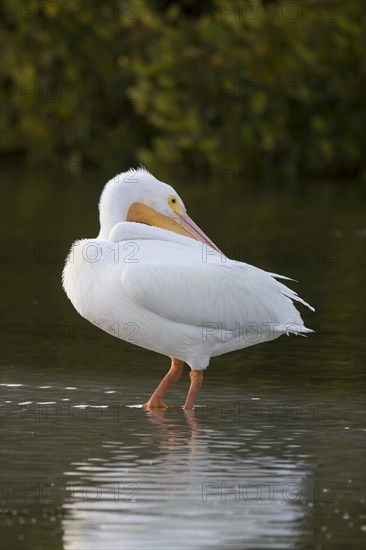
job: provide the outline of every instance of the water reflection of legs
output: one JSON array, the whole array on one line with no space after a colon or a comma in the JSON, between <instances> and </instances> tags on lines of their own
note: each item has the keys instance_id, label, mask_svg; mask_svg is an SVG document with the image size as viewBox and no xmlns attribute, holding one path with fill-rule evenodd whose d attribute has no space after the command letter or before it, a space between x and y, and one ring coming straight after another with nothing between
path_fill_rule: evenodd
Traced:
<instances>
[{"instance_id":1,"label":"water reflection of legs","mask_svg":"<svg viewBox=\"0 0 366 550\"><path fill-rule=\"evenodd\" d=\"M170 464L177 452L185 452L189 447L188 459L194 458L202 443L201 437L202 433L202 427L201 422L196 413L193 409L187 411L183 410L183 416L180 409L156 409L146 409L148 421L158 429L160 433L159 443L160 449L167 453L166 459Z\"/></svg>"}]
</instances>

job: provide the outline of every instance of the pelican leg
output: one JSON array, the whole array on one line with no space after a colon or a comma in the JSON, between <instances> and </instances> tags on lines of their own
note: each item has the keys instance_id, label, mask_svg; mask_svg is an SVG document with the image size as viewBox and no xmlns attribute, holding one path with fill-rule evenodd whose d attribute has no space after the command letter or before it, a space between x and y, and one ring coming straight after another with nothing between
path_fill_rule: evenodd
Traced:
<instances>
[{"instance_id":1,"label":"pelican leg","mask_svg":"<svg viewBox=\"0 0 366 550\"><path fill-rule=\"evenodd\" d=\"M202 384L203 376L203 371L191 370L190 375L191 380L191 384L189 389L184 407L183 407L185 411L192 409Z\"/></svg>"},{"instance_id":2,"label":"pelican leg","mask_svg":"<svg viewBox=\"0 0 366 550\"><path fill-rule=\"evenodd\" d=\"M148 401L143 407L144 409L163 408L167 408L167 405L163 401L164 396L165 394L172 384L179 380L182 375L184 366L184 362L178 359L172 358L171 365L170 369L166 375L162 380Z\"/></svg>"}]
</instances>

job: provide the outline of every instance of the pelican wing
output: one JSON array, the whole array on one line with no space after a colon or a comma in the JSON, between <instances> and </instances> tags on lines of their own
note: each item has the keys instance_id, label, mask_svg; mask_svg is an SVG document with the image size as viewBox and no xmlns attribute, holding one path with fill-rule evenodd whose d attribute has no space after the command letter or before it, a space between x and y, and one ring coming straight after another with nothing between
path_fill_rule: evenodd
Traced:
<instances>
[{"instance_id":1,"label":"pelican wing","mask_svg":"<svg viewBox=\"0 0 366 550\"><path fill-rule=\"evenodd\" d=\"M170 264L135 264L124 269L121 280L124 291L136 305L174 322L202 327L205 323L213 323L229 331L236 331L238 324L254 323L259 324L274 323L281 332L285 326L290 324L297 328L287 330L294 333L311 332L305 328L299 313L293 304L293 300L300 301L306 305L297 294L276 279L274 275L247 264L227 260L225 264L215 263L196 263L180 265Z\"/></svg>"}]
</instances>

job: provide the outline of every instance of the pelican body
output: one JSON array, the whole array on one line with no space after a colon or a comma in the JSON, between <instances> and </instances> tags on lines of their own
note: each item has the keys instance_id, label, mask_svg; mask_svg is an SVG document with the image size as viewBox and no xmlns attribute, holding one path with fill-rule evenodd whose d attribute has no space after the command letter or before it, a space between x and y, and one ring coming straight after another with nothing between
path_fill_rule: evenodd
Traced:
<instances>
[{"instance_id":1,"label":"pelican body","mask_svg":"<svg viewBox=\"0 0 366 550\"><path fill-rule=\"evenodd\" d=\"M100 232L96 239L82 239L73 244L63 272L63 285L67 295L79 314L103 330L123 340L170 357L171 368L145 406L146 408L165 407L163 397L169 386L180 378L185 362L191 369L191 385L184 408L188 410L193 406L202 382L202 375L212 357L277 338L283 334L305 334L313 331L305 327L293 302L297 301L313 309L294 292L277 279L288 279L268 272L250 265L228 259L187 214L182 200L172 187L156 179L143 168L119 174L105 185L99 204Z\"/></svg>"}]
</instances>

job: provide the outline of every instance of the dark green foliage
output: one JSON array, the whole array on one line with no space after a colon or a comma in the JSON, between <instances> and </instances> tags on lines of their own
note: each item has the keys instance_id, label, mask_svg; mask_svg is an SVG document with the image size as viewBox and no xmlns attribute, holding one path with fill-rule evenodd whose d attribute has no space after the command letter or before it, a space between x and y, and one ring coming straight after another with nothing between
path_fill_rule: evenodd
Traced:
<instances>
[{"instance_id":1,"label":"dark green foliage","mask_svg":"<svg viewBox=\"0 0 366 550\"><path fill-rule=\"evenodd\" d=\"M344 2L309 1L305 2L272 2L223 0L198 3L188 1L158 2L151 0L92 2L60 0L7 0L3 5L2 31L3 57L1 83L1 149L2 153L23 152L33 161L87 162L119 171L140 161L162 178L199 170L208 177L228 168L242 180L250 174L264 174L268 165L280 167L279 173L292 177L315 174L357 175L362 173L362 142L364 133L363 82L366 68L362 40L364 4L356 0Z\"/></svg>"}]
</instances>

